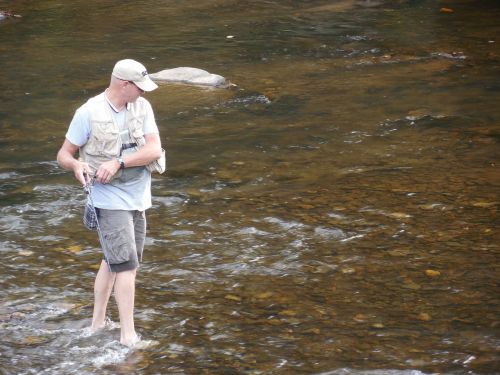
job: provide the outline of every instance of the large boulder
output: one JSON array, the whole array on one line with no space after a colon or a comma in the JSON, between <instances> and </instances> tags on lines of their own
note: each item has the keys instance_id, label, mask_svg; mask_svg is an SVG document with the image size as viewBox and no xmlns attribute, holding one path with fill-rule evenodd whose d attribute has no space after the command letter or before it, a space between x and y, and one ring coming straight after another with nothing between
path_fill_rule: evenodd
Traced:
<instances>
[{"instance_id":1,"label":"large boulder","mask_svg":"<svg viewBox=\"0 0 500 375\"><path fill-rule=\"evenodd\" d=\"M231 86L235 86L222 76L216 74L212 74L204 70L190 67L178 67L176 68L163 70L156 73L149 74L150 78L158 83L179 83L191 85L204 86L223 88Z\"/></svg>"}]
</instances>

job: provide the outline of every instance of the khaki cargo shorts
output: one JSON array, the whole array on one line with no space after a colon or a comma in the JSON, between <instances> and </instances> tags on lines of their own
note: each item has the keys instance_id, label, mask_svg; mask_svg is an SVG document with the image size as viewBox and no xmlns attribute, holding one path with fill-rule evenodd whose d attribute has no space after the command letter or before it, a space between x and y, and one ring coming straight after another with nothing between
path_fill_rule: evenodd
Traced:
<instances>
[{"instance_id":1,"label":"khaki cargo shorts","mask_svg":"<svg viewBox=\"0 0 500 375\"><path fill-rule=\"evenodd\" d=\"M121 272L138 268L142 259L146 230L146 219L144 211L111 210L103 209L98 209L98 218L102 241L101 245L103 248L105 259L110 266L112 272Z\"/></svg>"}]
</instances>

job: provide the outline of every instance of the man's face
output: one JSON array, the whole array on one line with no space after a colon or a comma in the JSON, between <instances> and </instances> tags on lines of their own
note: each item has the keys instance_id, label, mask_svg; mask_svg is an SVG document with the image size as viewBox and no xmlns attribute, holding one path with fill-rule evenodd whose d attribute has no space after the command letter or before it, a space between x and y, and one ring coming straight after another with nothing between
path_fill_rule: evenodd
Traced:
<instances>
[{"instance_id":1,"label":"man's face","mask_svg":"<svg viewBox=\"0 0 500 375\"><path fill-rule=\"evenodd\" d=\"M135 102L138 98L144 94L144 91L137 86L133 81L126 81L125 91L127 98L127 102Z\"/></svg>"}]
</instances>

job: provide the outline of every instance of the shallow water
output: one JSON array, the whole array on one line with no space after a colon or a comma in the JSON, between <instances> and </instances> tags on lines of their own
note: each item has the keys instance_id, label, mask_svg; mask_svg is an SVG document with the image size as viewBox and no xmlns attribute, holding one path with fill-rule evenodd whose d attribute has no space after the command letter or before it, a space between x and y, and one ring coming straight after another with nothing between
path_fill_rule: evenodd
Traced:
<instances>
[{"instance_id":1,"label":"shallow water","mask_svg":"<svg viewBox=\"0 0 500 375\"><path fill-rule=\"evenodd\" d=\"M3 374L289 374L356 375L489 374L499 373L498 289L499 117L500 8L494 1L393 1L219 1L188 2L0 1L0 6L24 17L0 21L0 222L2 263L0 319L0 366ZM58 168L54 159L75 108L105 87L114 62L126 56L143 61L151 72L179 66L195 66L226 77L238 86L227 91L168 84L149 94L168 156L168 173L155 177L146 251L137 282L136 329L150 345L133 351L120 346L116 305L111 303L107 329L93 336L87 331L92 311L92 284L100 257L96 236L80 225L84 194L70 174ZM440 12L442 7L454 9L454 13Z\"/></svg>"}]
</instances>

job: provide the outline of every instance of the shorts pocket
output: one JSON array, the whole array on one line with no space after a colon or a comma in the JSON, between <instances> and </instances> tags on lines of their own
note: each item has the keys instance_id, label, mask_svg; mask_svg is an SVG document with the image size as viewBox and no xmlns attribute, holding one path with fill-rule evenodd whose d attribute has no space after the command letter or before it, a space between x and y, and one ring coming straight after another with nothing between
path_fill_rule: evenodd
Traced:
<instances>
[{"instance_id":1,"label":"shorts pocket","mask_svg":"<svg viewBox=\"0 0 500 375\"><path fill-rule=\"evenodd\" d=\"M117 230L112 232L106 233L103 238L105 243L103 244L104 248L105 255L110 265L111 264L120 264L126 262L130 260L130 240L127 236L125 231Z\"/></svg>"}]
</instances>

